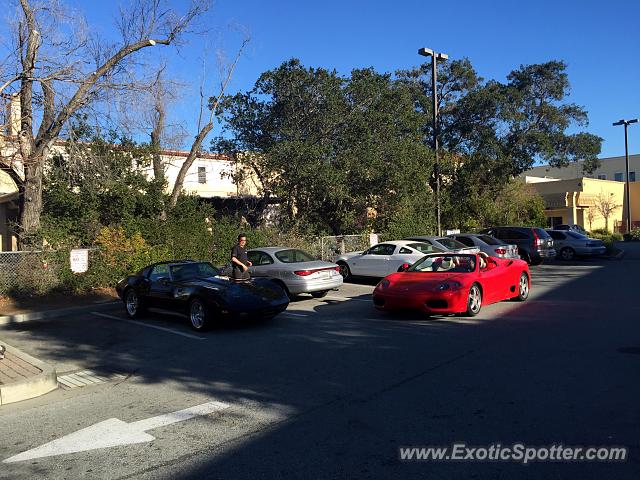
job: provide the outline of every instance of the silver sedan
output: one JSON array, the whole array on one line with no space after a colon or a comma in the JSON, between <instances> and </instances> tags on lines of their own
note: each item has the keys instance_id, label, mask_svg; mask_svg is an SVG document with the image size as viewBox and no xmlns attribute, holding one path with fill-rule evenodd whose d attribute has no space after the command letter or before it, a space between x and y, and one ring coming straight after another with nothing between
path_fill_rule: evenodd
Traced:
<instances>
[{"instance_id":1,"label":"silver sedan","mask_svg":"<svg viewBox=\"0 0 640 480\"><path fill-rule=\"evenodd\" d=\"M478 247L483 252L488 254L489 256L501 258L512 258L519 259L518 249L517 245L510 244L486 234L455 234L449 236L469 247Z\"/></svg>"},{"instance_id":2,"label":"silver sedan","mask_svg":"<svg viewBox=\"0 0 640 480\"><path fill-rule=\"evenodd\" d=\"M315 298L322 298L331 290L337 289L344 283L337 264L316 259L302 250L283 247L265 247L253 249L247 252L248 258L253 264L249 269L250 275L254 277L268 277L280 284L291 297L304 293L309 293Z\"/></svg>"},{"instance_id":3,"label":"silver sedan","mask_svg":"<svg viewBox=\"0 0 640 480\"><path fill-rule=\"evenodd\" d=\"M553 239L555 249L558 253L558 257L564 260L572 260L578 256L599 256L606 254L606 248L602 240L589 238L576 232L564 230L560 231L556 230L547 230L547 232Z\"/></svg>"}]
</instances>

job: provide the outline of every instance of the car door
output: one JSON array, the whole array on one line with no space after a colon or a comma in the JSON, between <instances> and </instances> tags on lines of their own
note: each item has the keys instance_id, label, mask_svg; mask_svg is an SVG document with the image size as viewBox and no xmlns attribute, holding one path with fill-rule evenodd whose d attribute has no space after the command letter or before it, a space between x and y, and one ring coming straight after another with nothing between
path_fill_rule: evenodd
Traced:
<instances>
[{"instance_id":1,"label":"car door","mask_svg":"<svg viewBox=\"0 0 640 480\"><path fill-rule=\"evenodd\" d=\"M272 277L277 276L277 272L274 272L274 261L272 257L265 252L257 250L247 251L248 260L253 264L249 269L250 275L254 277Z\"/></svg>"},{"instance_id":2,"label":"car door","mask_svg":"<svg viewBox=\"0 0 640 480\"><path fill-rule=\"evenodd\" d=\"M149 306L161 308L171 308L172 292L172 283L171 279L170 268L168 264L158 264L153 267L149 275L149 288L147 298L149 302Z\"/></svg>"},{"instance_id":3,"label":"car door","mask_svg":"<svg viewBox=\"0 0 640 480\"><path fill-rule=\"evenodd\" d=\"M354 275L370 276L373 277L386 276L389 269L388 263L396 248L396 246L392 244L379 244L372 247L363 255L356 259L358 266L357 270L351 270Z\"/></svg>"},{"instance_id":4,"label":"car door","mask_svg":"<svg viewBox=\"0 0 640 480\"><path fill-rule=\"evenodd\" d=\"M506 271L504 266L500 264L490 257L486 261L486 267L479 269L479 278L483 288L483 304L495 303L496 302L506 298L508 293L508 282L505 276Z\"/></svg>"}]
</instances>

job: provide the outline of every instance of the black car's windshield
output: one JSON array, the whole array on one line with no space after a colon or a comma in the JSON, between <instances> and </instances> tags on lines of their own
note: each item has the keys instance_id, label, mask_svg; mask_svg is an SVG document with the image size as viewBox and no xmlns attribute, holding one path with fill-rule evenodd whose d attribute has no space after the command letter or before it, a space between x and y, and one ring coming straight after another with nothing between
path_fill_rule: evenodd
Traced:
<instances>
[{"instance_id":1,"label":"black car's windshield","mask_svg":"<svg viewBox=\"0 0 640 480\"><path fill-rule=\"evenodd\" d=\"M316 259L310 255L302 250L294 249L289 249L285 250L282 250L274 254L279 261L285 263L293 263L308 262L313 261Z\"/></svg>"},{"instance_id":2,"label":"black car's windshield","mask_svg":"<svg viewBox=\"0 0 640 480\"><path fill-rule=\"evenodd\" d=\"M181 281L199 278L205 278L219 275L219 271L208 262L195 262L193 263L188 263L177 265L173 265L171 268L172 277L174 281Z\"/></svg>"},{"instance_id":3,"label":"black car's windshield","mask_svg":"<svg viewBox=\"0 0 640 480\"><path fill-rule=\"evenodd\" d=\"M437 272L468 273L474 272L476 268L476 257L473 255L427 255L411 266L407 271L412 272L422 272L426 273Z\"/></svg>"},{"instance_id":4,"label":"black car's windshield","mask_svg":"<svg viewBox=\"0 0 640 480\"><path fill-rule=\"evenodd\" d=\"M566 234L571 237L578 240L583 240L587 237L586 236L577 232L568 231Z\"/></svg>"}]
</instances>

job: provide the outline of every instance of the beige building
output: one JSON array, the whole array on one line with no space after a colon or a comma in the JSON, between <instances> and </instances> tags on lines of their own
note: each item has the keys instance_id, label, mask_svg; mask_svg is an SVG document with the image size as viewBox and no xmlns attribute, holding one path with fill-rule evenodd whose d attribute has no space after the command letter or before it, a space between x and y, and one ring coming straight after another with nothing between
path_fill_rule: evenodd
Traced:
<instances>
[{"instance_id":1,"label":"beige building","mask_svg":"<svg viewBox=\"0 0 640 480\"><path fill-rule=\"evenodd\" d=\"M547 218L549 226L560 224L577 224L588 230L603 228L620 232L626 231L627 206L625 200L625 156L600 159L601 165L593 174L585 175L583 171L583 162L579 161L566 167L560 168L545 166L537 166L523 173L521 177L535 188L544 200ZM636 180L636 171L640 176L640 155L629 155L629 174L631 217L632 228L640 228L640 181ZM610 213L605 219L607 209Z\"/></svg>"},{"instance_id":2,"label":"beige building","mask_svg":"<svg viewBox=\"0 0 640 480\"><path fill-rule=\"evenodd\" d=\"M601 166L592 174L585 174L583 171L583 161L576 162L566 167L558 168L548 166L538 166L531 169L522 174L523 177L532 177L535 179L529 183L534 183L536 178L565 180L583 177L623 182L626 180L625 175L625 156L600 158ZM640 179L640 154L629 155L629 182L635 182Z\"/></svg>"}]
</instances>

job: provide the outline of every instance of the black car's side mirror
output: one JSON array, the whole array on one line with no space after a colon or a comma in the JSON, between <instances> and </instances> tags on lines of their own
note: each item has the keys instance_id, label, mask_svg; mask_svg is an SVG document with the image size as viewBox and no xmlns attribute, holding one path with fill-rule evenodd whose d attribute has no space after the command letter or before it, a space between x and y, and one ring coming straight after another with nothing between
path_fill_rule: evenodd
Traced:
<instances>
[{"instance_id":1,"label":"black car's side mirror","mask_svg":"<svg viewBox=\"0 0 640 480\"><path fill-rule=\"evenodd\" d=\"M168 285L169 283L169 278L167 277L161 277L156 281L161 285Z\"/></svg>"}]
</instances>

